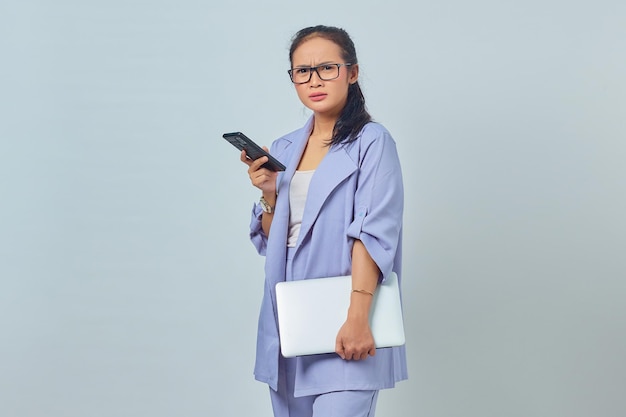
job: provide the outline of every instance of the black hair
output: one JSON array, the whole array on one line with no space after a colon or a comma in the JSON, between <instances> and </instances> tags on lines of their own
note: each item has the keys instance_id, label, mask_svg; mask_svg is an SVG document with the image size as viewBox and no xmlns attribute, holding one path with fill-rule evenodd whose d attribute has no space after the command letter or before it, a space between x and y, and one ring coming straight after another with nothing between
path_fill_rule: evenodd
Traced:
<instances>
[{"instance_id":1,"label":"black hair","mask_svg":"<svg viewBox=\"0 0 626 417\"><path fill-rule=\"evenodd\" d=\"M329 145L351 142L355 140L362 129L372 119L366 108L364 95L357 81L349 86L347 100L335 124L332 137ZM289 59L291 64L293 63L293 53L303 42L312 38L318 37L329 40L338 45L341 50L342 59L346 62L354 65L358 64L356 49L352 40L346 31L340 28L321 25L304 28L297 32L292 39L289 55Z\"/></svg>"}]
</instances>

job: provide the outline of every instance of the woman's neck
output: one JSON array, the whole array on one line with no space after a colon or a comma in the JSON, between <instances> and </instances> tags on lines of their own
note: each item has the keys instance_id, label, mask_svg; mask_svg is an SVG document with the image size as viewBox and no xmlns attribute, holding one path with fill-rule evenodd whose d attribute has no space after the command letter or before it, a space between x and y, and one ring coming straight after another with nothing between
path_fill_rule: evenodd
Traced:
<instances>
[{"instance_id":1,"label":"woman's neck","mask_svg":"<svg viewBox=\"0 0 626 417\"><path fill-rule=\"evenodd\" d=\"M316 114L314 118L313 129L310 135L319 138L323 138L329 141L332 138L337 118L329 118L317 115Z\"/></svg>"}]
</instances>

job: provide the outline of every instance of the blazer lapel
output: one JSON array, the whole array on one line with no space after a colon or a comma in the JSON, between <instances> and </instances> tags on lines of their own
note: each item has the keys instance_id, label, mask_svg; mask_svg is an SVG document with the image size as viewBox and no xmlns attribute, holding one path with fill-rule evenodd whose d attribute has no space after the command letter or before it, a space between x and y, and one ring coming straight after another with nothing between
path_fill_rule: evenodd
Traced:
<instances>
[{"instance_id":1,"label":"blazer lapel","mask_svg":"<svg viewBox=\"0 0 626 417\"><path fill-rule=\"evenodd\" d=\"M306 236L316 219L324 203L335 188L358 169L356 162L351 159L344 146L333 146L324 158L316 170L311 180L308 192L299 238L299 242Z\"/></svg>"},{"instance_id":2,"label":"blazer lapel","mask_svg":"<svg viewBox=\"0 0 626 417\"><path fill-rule=\"evenodd\" d=\"M284 261L287 242L290 215L289 198L289 189L291 180L296 170L307 143L307 140L311 130L312 119L311 117L300 133L290 138L292 150L287 151L292 155L285 160L288 160L285 171L279 173L277 179L277 198L274 217L272 223L270 235L270 239L275 240L274 244L268 246L266 257L268 259L275 258ZM284 264L277 265L279 270L284 271Z\"/></svg>"}]
</instances>

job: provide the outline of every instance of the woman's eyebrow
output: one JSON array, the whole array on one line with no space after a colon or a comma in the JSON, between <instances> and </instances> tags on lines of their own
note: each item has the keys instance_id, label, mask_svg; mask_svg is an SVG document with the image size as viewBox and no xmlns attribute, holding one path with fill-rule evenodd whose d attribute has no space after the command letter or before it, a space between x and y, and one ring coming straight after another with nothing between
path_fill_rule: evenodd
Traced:
<instances>
[{"instance_id":1,"label":"woman's eyebrow","mask_svg":"<svg viewBox=\"0 0 626 417\"><path fill-rule=\"evenodd\" d=\"M295 68L312 68L329 64L333 64L336 62L332 61L325 61L313 66L307 65L297 65L293 67Z\"/></svg>"}]
</instances>

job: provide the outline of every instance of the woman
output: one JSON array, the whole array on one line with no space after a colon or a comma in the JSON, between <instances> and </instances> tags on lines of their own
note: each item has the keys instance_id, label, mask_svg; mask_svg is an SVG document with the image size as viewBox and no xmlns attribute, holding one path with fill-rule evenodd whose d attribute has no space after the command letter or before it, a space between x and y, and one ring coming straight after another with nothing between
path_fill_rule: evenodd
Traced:
<instances>
[{"instance_id":1,"label":"woman","mask_svg":"<svg viewBox=\"0 0 626 417\"><path fill-rule=\"evenodd\" d=\"M241 160L247 164L251 183L262 191L260 202L253 209L250 236L259 253L266 256L265 271L265 289L259 321L255 378L269 384L275 417L373 416L379 389L392 388L396 382L407 378L404 346L377 350L367 320L375 287L394 270L400 280L403 196L401 170L394 140L385 128L371 121L358 81L359 67L353 42L343 29L324 26L304 28L294 36L290 50L290 76L300 101L314 113L305 126L274 141L270 153L288 167L280 174L260 167L268 157L250 161L242 151ZM349 311L336 339L336 353L288 358L280 356L274 288L278 281L336 276L352 274L352 289Z\"/></svg>"}]
</instances>

